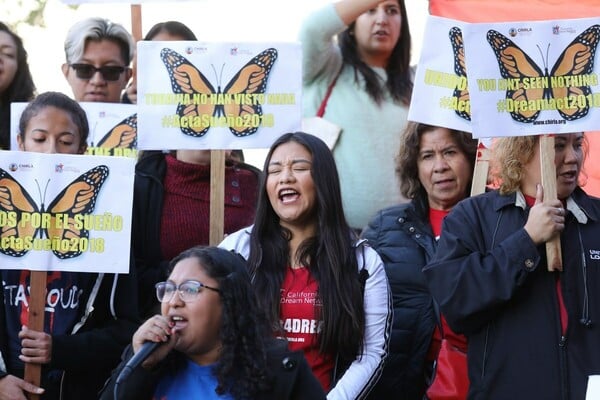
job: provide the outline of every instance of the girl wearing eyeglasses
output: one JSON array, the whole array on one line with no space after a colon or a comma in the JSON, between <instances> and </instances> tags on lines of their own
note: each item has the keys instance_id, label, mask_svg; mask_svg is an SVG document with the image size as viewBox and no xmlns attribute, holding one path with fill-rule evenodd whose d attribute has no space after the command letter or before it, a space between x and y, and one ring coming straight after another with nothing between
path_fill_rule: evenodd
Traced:
<instances>
[{"instance_id":1,"label":"girl wearing eyeglasses","mask_svg":"<svg viewBox=\"0 0 600 400\"><path fill-rule=\"evenodd\" d=\"M102 393L101 399L182 399L186 398L217 399L271 399L275 400L296 399L325 399L325 395L300 352L289 352L284 341L269 338L269 327L257 304L245 262L241 256L221 248L197 246L184 251L170 262L171 272L167 281L156 283L156 295L161 304L161 314L148 319L136 332L121 364ZM116 380L130 358L147 342L163 343L145 361L115 387Z\"/></svg>"}]
</instances>

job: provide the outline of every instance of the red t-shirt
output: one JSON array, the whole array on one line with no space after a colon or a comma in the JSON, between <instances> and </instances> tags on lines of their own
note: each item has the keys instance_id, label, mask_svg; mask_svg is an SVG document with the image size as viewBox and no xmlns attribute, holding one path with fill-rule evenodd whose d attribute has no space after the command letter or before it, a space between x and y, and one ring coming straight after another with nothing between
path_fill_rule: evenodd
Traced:
<instances>
[{"instance_id":1,"label":"red t-shirt","mask_svg":"<svg viewBox=\"0 0 600 400\"><path fill-rule=\"evenodd\" d=\"M319 318L321 303L317 297L318 283L310 274L308 268L301 268L293 269L288 266L281 290L281 297L280 318L290 350L294 351L302 350L309 365L325 391L329 390L331 382L331 376L334 364L331 356L319 353L318 336L321 330L322 322Z\"/></svg>"},{"instance_id":2,"label":"red t-shirt","mask_svg":"<svg viewBox=\"0 0 600 400\"><path fill-rule=\"evenodd\" d=\"M432 228L433 233L436 239L441 235L442 223L443 219L448 215L449 211L445 210L441 210L430 208L429 211L429 218L430 224Z\"/></svg>"}]
</instances>

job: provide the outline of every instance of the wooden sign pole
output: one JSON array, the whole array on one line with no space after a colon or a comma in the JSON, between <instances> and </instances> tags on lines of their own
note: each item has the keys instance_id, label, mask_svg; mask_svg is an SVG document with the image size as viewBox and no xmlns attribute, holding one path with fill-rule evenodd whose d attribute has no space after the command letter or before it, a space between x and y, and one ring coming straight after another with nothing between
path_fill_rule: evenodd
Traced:
<instances>
[{"instance_id":1,"label":"wooden sign pole","mask_svg":"<svg viewBox=\"0 0 600 400\"><path fill-rule=\"evenodd\" d=\"M556 176L556 169L554 161L555 156L554 145L554 137L550 135L542 135L539 139L540 161L541 177L544 196L544 201L554 200L557 199ZM546 243L547 266L549 271L562 271L562 260L560 238L558 235L553 239Z\"/></svg>"},{"instance_id":2,"label":"wooden sign pole","mask_svg":"<svg viewBox=\"0 0 600 400\"><path fill-rule=\"evenodd\" d=\"M209 244L215 246L219 244L223 240L224 234L224 195L225 173L225 150L211 150L211 156L210 199L210 215Z\"/></svg>"},{"instance_id":3,"label":"wooden sign pole","mask_svg":"<svg viewBox=\"0 0 600 400\"><path fill-rule=\"evenodd\" d=\"M489 164L491 153L490 149L486 148L484 144L480 140L479 142L477 152L476 160L474 169L471 190L471 196L478 195L476 194L484 193L487 183L489 171Z\"/></svg>"},{"instance_id":4,"label":"wooden sign pole","mask_svg":"<svg viewBox=\"0 0 600 400\"><path fill-rule=\"evenodd\" d=\"M136 43L142 39L142 21L141 4L131 4L131 15L132 35Z\"/></svg>"},{"instance_id":5,"label":"wooden sign pole","mask_svg":"<svg viewBox=\"0 0 600 400\"><path fill-rule=\"evenodd\" d=\"M28 328L33 330L40 331L44 331L44 320L47 276L47 272L43 271L31 271L30 278L29 312L28 317ZM132 35L136 42L142 39L141 18L141 5L132 4L131 9ZM39 387L41 380L41 364L25 363L24 380ZM33 400L39 400L40 396L36 394L28 394L28 399Z\"/></svg>"},{"instance_id":6,"label":"wooden sign pole","mask_svg":"<svg viewBox=\"0 0 600 400\"><path fill-rule=\"evenodd\" d=\"M29 301L28 328L33 330L40 331L44 331L44 322L45 304L46 292L47 272L43 271L31 271L30 276L30 292ZM41 364L25 363L24 380L36 386L40 386L41 380ZM39 400L41 395L35 394L28 394L28 399L33 400Z\"/></svg>"}]
</instances>

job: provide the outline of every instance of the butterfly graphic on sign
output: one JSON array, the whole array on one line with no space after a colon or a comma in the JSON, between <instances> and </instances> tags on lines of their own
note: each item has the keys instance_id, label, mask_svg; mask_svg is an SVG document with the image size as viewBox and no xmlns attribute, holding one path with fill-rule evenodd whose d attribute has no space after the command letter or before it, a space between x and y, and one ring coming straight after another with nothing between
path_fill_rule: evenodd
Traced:
<instances>
[{"instance_id":1,"label":"butterfly graphic on sign","mask_svg":"<svg viewBox=\"0 0 600 400\"><path fill-rule=\"evenodd\" d=\"M581 79L593 72L594 59L600 36L600 25L593 25L582 32L564 49L549 72L546 64L544 71L533 61L531 57L520 48L511 40L495 30L488 30L487 39L495 54L502 77L516 83L506 89L506 98L518 102L524 101L537 106L533 107L523 107L510 112L512 118L517 121L527 123L535 121L544 107L544 102L553 102L556 109L563 119L571 121L581 118L587 115L589 111L589 103L588 99L591 93L590 86ZM576 84L557 84L554 82L566 82L567 78Z\"/></svg>"},{"instance_id":2,"label":"butterfly graphic on sign","mask_svg":"<svg viewBox=\"0 0 600 400\"><path fill-rule=\"evenodd\" d=\"M22 185L4 169L0 168L0 211L13 216L13 223L8 223L0 228L0 237L3 243L0 252L6 255L14 257L23 257L29 250L23 243L38 236L51 239L66 240L89 237L89 231L75 222L74 215L89 214L94 210L97 198L101 188L109 174L109 168L104 165L99 165L82 174L60 192L46 209L43 203L39 207ZM79 256L83 252L79 249L66 249L60 248L51 250L58 259L67 259ZM42 223L34 224L26 220L34 215L41 217ZM56 218L59 213L62 219L59 224ZM14 240L3 240L13 236Z\"/></svg>"},{"instance_id":3,"label":"butterfly graphic on sign","mask_svg":"<svg viewBox=\"0 0 600 400\"><path fill-rule=\"evenodd\" d=\"M215 88L201 71L182 55L168 48L163 48L160 54L162 60L167 69L170 79L172 89L175 94L202 95L206 97L208 101L186 104L179 103L176 111L181 120L194 122L180 124L180 128L183 133L190 136L201 137L205 135L210 128L213 117L224 117L229 129L234 136L243 137L253 134L258 130L259 124L253 122L262 117L262 105L255 101L247 101L248 97L242 95L256 95L265 93L270 72L277 58L277 50L273 48L266 49L254 57L239 70L222 91L220 85Z\"/></svg>"},{"instance_id":4,"label":"butterfly graphic on sign","mask_svg":"<svg viewBox=\"0 0 600 400\"><path fill-rule=\"evenodd\" d=\"M110 129L98 142L95 146L98 147L111 149L122 148L135 149L137 145L137 113L136 113L129 116ZM91 147L94 147L93 142Z\"/></svg>"},{"instance_id":5,"label":"butterfly graphic on sign","mask_svg":"<svg viewBox=\"0 0 600 400\"><path fill-rule=\"evenodd\" d=\"M467 83L464 43L461 29L457 27L452 27L449 31L449 36L453 51L454 59L454 71L459 78L465 78L459 80L457 86L454 90L453 95L454 100L457 105L455 109L456 114L462 118L469 121L471 120L470 107L469 108L470 98Z\"/></svg>"}]
</instances>

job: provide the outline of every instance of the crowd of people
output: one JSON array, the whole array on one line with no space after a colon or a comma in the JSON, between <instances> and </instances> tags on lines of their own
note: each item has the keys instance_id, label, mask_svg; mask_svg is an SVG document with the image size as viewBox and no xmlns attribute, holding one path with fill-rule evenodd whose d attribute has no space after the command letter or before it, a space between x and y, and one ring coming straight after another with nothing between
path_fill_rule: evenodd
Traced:
<instances>
[{"instance_id":1,"label":"crowd of people","mask_svg":"<svg viewBox=\"0 0 600 400\"><path fill-rule=\"evenodd\" d=\"M485 193L471 195L478 143L469 133L407 120L415 72L410 65L411 39L404 0L341 0L325 5L307 17L300 30L303 59L303 116L320 115L341 128L333 146L310 132L283 132L269 148L262 169L244 163L241 150L226 152L224 182L224 240L220 243L209 243L211 151L181 149L141 151L137 156L133 188L130 265L128 274L57 272L48 277L47 290L79 290L79 301L71 307L47 311L43 332L28 327L30 270L0 270L4 299L0 312L0 399L24 399L36 394L43 399L275 399L381 400L500 399L584 399L589 376L600 375L600 337L599 332L600 254L594 233L600 229L600 201L585 192L580 179L588 149L583 132L554 136L557 199L545 199L541 181L539 136L503 137L493 142L490 176ZM76 22L66 34L63 72L73 96L56 92L37 93L21 38L0 22L0 149L10 149L10 103L29 102L19 119L15 151L85 155L90 127L79 102L136 103L135 41L121 24L99 17ZM155 24L142 40L197 41L191 28L175 20ZM563 270L549 270L545 244L560 238ZM24 379L26 365L41 365L40 386ZM0 177L0 211L8 211L5 200L14 193ZM24 298L13 302L14 288L23 288Z\"/></svg>"}]
</instances>

